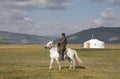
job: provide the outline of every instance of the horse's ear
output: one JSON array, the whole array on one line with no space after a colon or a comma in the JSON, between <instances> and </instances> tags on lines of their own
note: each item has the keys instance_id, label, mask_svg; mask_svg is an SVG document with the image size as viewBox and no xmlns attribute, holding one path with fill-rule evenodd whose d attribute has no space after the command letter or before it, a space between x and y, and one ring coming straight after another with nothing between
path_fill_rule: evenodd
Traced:
<instances>
[{"instance_id":1,"label":"horse's ear","mask_svg":"<svg viewBox=\"0 0 120 79\"><path fill-rule=\"evenodd\" d=\"M53 41L51 39L49 42L53 43Z\"/></svg>"},{"instance_id":2,"label":"horse's ear","mask_svg":"<svg viewBox=\"0 0 120 79\"><path fill-rule=\"evenodd\" d=\"M54 43L54 41L50 41L53 43Z\"/></svg>"}]
</instances>

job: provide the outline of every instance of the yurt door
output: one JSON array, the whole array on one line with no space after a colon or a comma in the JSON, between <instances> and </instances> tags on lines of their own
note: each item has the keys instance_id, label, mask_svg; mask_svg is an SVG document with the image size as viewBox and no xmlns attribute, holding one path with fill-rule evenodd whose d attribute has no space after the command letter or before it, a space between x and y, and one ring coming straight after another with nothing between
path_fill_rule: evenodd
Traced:
<instances>
[{"instance_id":1,"label":"yurt door","mask_svg":"<svg viewBox=\"0 0 120 79\"><path fill-rule=\"evenodd\" d=\"M90 42L87 42L86 44L86 48L90 48Z\"/></svg>"}]
</instances>

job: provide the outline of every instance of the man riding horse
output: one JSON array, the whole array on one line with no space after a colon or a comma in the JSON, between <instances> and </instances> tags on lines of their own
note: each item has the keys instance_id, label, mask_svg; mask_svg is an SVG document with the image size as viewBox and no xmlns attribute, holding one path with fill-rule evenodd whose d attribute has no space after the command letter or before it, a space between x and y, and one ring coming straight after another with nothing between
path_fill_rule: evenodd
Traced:
<instances>
[{"instance_id":1,"label":"man riding horse","mask_svg":"<svg viewBox=\"0 0 120 79\"><path fill-rule=\"evenodd\" d=\"M60 40L59 40L57 45L58 49L58 53L60 54L60 60L64 60L64 56L66 48L67 42L67 40L64 32L63 34L62 32L61 36Z\"/></svg>"}]
</instances>

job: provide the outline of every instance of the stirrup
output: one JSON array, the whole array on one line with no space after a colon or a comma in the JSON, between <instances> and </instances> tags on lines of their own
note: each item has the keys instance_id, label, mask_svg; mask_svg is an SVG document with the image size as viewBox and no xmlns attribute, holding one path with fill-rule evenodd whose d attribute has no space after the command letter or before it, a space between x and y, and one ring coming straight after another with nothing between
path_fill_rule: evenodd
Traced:
<instances>
[{"instance_id":1,"label":"stirrup","mask_svg":"<svg viewBox=\"0 0 120 79\"><path fill-rule=\"evenodd\" d=\"M67 55L64 55L64 59L67 59Z\"/></svg>"},{"instance_id":2,"label":"stirrup","mask_svg":"<svg viewBox=\"0 0 120 79\"><path fill-rule=\"evenodd\" d=\"M61 61L64 60L64 57L59 57L60 62Z\"/></svg>"}]
</instances>

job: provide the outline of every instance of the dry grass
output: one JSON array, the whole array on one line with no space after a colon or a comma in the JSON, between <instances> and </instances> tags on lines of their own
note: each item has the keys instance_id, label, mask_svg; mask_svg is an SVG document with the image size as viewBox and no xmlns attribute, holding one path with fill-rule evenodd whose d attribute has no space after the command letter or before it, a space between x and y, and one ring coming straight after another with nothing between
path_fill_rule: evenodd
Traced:
<instances>
[{"instance_id":1,"label":"dry grass","mask_svg":"<svg viewBox=\"0 0 120 79\"><path fill-rule=\"evenodd\" d=\"M102 50L77 50L79 57L82 59L83 63L78 65L76 69L73 69L69 70L68 68L68 64L67 60L61 62L63 67L61 71L57 70L57 66L55 62L54 65L54 69L50 70L48 69L49 65L49 50L44 49L43 45L1 45L0 48L0 79L120 79L120 61L119 63L120 57L120 50L109 50L110 49ZM67 46L73 48L78 49L79 47L79 45L69 45ZM117 49L119 48L119 44L118 46L115 45Z\"/></svg>"},{"instance_id":2,"label":"dry grass","mask_svg":"<svg viewBox=\"0 0 120 79\"><path fill-rule=\"evenodd\" d=\"M106 49L120 49L120 44L107 44L105 45Z\"/></svg>"}]
</instances>

